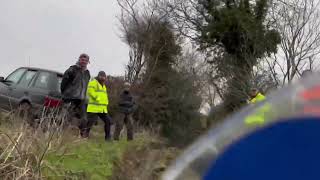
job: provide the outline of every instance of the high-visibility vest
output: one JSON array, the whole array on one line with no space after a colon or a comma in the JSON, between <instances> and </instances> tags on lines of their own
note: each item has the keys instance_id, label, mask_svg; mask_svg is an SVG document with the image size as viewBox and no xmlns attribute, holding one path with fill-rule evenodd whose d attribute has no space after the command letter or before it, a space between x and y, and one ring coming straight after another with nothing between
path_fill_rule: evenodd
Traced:
<instances>
[{"instance_id":1,"label":"high-visibility vest","mask_svg":"<svg viewBox=\"0 0 320 180\"><path fill-rule=\"evenodd\" d=\"M250 115L245 118L245 124L250 126L255 125L253 126L259 125L263 125L265 122L265 114L269 112L271 108L269 104L266 104L256 110L253 114ZM265 96L260 93L258 93L256 97L250 100L250 103L253 104L263 101L266 99Z\"/></svg>"},{"instance_id":2,"label":"high-visibility vest","mask_svg":"<svg viewBox=\"0 0 320 180\"><path fill-rule=\"evenodd\" d=\"M107 89L106 85L102 85L95 79L91 81L90 81L88 85L87 95L88 97L88 101L87 112L92 113L108 113L107 107L109 103L108 98Z\"/></svg>"},{"instance_id":3,"label":"high-visibility vest","mask_svg":"<svg viewBox=\"0 0 320 180\"><path fill-rule=\"evenodd\" d=\"M250 103L256 103L262 101L266 99L265 96L260 93L258 93L256 97L250 100Z\"/></svg>"}]
</instances>

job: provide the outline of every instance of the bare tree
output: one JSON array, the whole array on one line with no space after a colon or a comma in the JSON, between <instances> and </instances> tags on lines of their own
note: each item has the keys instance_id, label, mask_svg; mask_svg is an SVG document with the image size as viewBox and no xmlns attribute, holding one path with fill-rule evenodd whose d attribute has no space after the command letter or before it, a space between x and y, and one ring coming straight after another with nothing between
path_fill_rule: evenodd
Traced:
<instances>
[{"instance_id":1,"label":"bare tree","mask_svg":"<svg viewBox=\"0 0 320 180\"><path fill-rule=\"evenodd\" d=\"M270 13L271 21L271 25L280 32L282 38L279 53L273 58L268 60L269 67L276 68L278 72L281 72L282 76L282 84L289 83L297 76L302 74L299 73L305 69L313 69L315 60L318 56L320 52L320 21L319 0L292 0L288 1L278 0L274 0L271 6L272 8Z\"/></svg>"},{"instance_id":2,"label":"bare tree","mask_svg":"<svg viewBox=\"0 0 320 180\"><path fill-rule=\"evenodd\" d=\"M199 33L202 28L203 22L206 17L207 17L205 13L202 9L198 8L199 6L199 0L164 0L166 4L166 5L161 7L165 7L167 8L161 10L168 12L167 13L169 14L171 21L173 21L177 32L178 32L185 37L195 42L199 42L201 34Z\"/></svg>"},{"instance_id":3,"label":"bare tree","mask_svg":"<svg viewBox=\"0 0 320 180\"><path fill-rule=\"evenodd\" d=\"M155 1L157 0L147 2L136 0L117 0L118 4L121 9L121 13L118 18L121 26L122 38L129 47L129 60L126 66L126 72L125 79L134 85L140 79L145 67L147 59L147 53L153 45L154 42L151 36L152 26L155 22L159 22L166 18L167 18L167 12L158 10L163 6L162 1ZM159 48L159 55L161 51Z\"/></svg>"},{"instance_id":4,"label":"bare tree","mask_svg":"<svg viewBox=\"0 0 320 180\"><path fill-rule=\"evenodd\" d=\"M143 55L144 50L143 43L137 32L141 30L140 26L140 22L139 18L140 14L137 12L138 0L117 0L118 4L121 8L121 13L118 18L121 26L122 34L123 41L130 47L129 54L129 61L126 67L126 72L125 79L131 83L135 83L138 79L141 71L145 63Z\"/></svg>"},{"instance_id":5,"label":"bare tree","mask_svg":"<svg viewBox=\"0 0 320 180\"><path fill-rule=\"evenodd\" d=\"M212 81L211 65L207 63L206 56L202 53L192 48L185 48L183 55L179 57L175 68L179 71L177 72L183 73L187 76L192 76L193 81L195 87L199 88L198 95L202 97L202 102L201 106L202 108L215 106L222 98L221 87L216 84L218 84L216 80Z\"/></svg>"},{"instance_id":6,"label":"bare tree","mask_svg":"<svg viewBox=\"0 0 320 180\"><path fill-rule=\"evenodd\" d=\"M263 60L256 66L254 68L252 75L252 85L257 88L264 93L268 93L271 90L276 89L279 85L280 84L279 82L278 75L274 68L275 64L269 64L269 62L264 60Z\"/></svg>"}]
</instances>

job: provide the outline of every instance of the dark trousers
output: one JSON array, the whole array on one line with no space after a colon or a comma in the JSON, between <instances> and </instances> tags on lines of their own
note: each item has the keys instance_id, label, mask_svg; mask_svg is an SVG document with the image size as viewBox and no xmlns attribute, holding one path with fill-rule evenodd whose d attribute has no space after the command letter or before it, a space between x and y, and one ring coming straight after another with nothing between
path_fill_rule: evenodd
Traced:
<instances>
[{"instance_id":1,"label":"dark trousers","mask_svg":"<svg viewBox=\"0 0 320 180\"><path fill-rule=\"evenodd\" d=\"M86 105L84 101L85 100L75 99L63 99L64 112L65 111L66 111L67 121L68 119L68 124L70 124L73 126L78 126L82 136L82 133L87 124L86 109ZM75 121L72 119L76 118L77 120Z\"/></svg>"},{"instance_id":2,"label":"dark trousers","mask_svg":"<svg viewBox=\"0 0 320 180\"><path fill-rule=\"evenodd\" d=\"M117 116L119 116L116 121L116 126L114 134L114 138L115 140L119 140L119 137L125 123L127 130L127 140L133 140L133 122L132 115L130 114L120 114Z\"/></svg>"},{"instance_id":3,"label":"dark trousers","mask_svg":"<svg viewBox=\"0 0 320 180\"><path fill-rule=\"evenodd\" d=\"M111 122L112 120L108 113L89 113L87 114L88 122L86 128L86 132L85 130L86 136L89 136L90 131L93 125L96 124L97 120L97 118L99 118L105 123L104 127L105 135L105 139L107 140L111 139L110 128L111 130Z\"/></svg>"}]
</instances>

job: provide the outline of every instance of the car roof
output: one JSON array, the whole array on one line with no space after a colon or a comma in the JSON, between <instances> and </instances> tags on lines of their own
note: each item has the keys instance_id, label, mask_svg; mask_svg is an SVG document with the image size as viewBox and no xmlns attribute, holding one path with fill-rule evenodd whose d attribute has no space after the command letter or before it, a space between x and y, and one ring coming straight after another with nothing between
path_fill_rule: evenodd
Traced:
<instances>
[{"instance_id":1,"label":"car roof","mask_svg":"<svg viewBox=\"0 0 320 180\"><path fill-rule=\"evenodd\" d=\"M22 68L31 70L42 71L48 72L55 73L62 76L64 74L62 73L57 71L40 68L32 67L21 67L18 69L22 69Z\"/></svg>"}]
</instances>

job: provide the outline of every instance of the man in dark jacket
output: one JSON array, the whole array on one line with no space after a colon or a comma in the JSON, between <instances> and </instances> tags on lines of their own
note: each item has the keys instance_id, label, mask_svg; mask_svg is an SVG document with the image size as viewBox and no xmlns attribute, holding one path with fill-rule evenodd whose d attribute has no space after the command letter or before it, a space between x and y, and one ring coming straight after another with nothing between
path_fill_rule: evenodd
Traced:
<instances>
[{"instance_id":1,"label":"man in dark jacket","mask_svg":"<svg viewBox=\"0 0 320 180\"><path fill-rule=\"evenodd\" d=\"M134 104L135 104L132 96L130 92L130 85L129 83L125 83L125 87L123 92L122 92L120 96L119 105L118 103L120 113L118 118L117 118L115 131L114 134L114 138L115 140L119 140L119 137L124 124L126 125L127 131L127 140L133 140L133 123L132 114L134 110Z\"/></svg>"},{"instance_id":2,"label":"man in dark jacket","mask_svg":"<svg viewBox=\"0 0 320 180\"><path fill-rule=\"evenodd\" d=\"M85 105L87 89L88 83L90 79L90 73L87 67L89 60L89 56L86 54L81 54L79 57L78 62L65 71L61 84L61 91L65 108L63 109L67 110L67 113L71 118L76 117L78 120L77 124L80 130L80 135L83 136L83 130L86 125L86 110Z\"/></svg>"}]
</instances>

